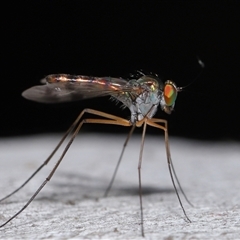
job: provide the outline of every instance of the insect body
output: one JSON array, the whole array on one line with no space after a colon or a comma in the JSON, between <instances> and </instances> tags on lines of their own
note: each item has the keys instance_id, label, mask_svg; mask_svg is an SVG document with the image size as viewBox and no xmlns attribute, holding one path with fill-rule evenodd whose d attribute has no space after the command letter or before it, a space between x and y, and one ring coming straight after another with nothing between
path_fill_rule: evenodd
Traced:
<instances>
[{"instance_id":1,"label":"insect body","mask_svg":"<svg viewBox=\"0 0 240 240\"><path fill-rule=\"evenodd\" d=\"M173 110L177 94L181 89L176 87L175 83L169 80L164 85L160 79L155 76L151 76L143 75L140 79L127 81L121 78L101 77L93 77L77 75L58 74L48 75L44 80L41 81L46 83L46 85L39 86L35 86L27 90L22 93L23 97L34 101L46 103L55 103L73 101L102 96L110 95L114 98L122 102L131 112L131 123L133 124L145 118L151 119L155 114L160 103L160 105L162 110L169 114Z\"/></svg>"}]
</instances>

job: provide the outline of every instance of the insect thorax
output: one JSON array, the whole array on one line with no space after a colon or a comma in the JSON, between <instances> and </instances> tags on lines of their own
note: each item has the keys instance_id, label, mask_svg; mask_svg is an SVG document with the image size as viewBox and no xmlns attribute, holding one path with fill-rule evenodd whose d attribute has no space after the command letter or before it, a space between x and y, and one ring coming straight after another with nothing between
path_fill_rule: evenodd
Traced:
<instances>
[{"instance_id":1,"label":"insect thorax","mask_svg":"<svg viewBox=\"0 0 240 240\"><path fill-rule=\"evenodd\" d=\"M116 98L124 104L124 106L128 107L131 112L131 120L130 118L131 123L137 123L135 122L140 121L144 118L152 118L155 114L162 97L162 92L159 88L159 82L155 79L151 77L147 76L142 76L140 79L136 80L132 80L127 83L132 86L135 91L131 92L125 92L124 94L116 96Z\"/></svg>"}]
</instances>

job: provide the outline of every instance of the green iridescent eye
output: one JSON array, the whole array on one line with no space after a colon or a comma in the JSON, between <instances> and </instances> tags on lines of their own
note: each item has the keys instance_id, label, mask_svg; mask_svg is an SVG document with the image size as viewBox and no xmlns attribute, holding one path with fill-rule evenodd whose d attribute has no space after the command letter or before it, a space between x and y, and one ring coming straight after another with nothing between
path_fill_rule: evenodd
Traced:
<instances>
[{"instance_id":1,"label":"green iridescent eye","mask_svg":"<svg viewBox=\"0 0 240 240\"><path fill-rule=\"evenodd\" d=\"M177 89L173 82L170 81L165 84L164 91L164 99L167 106L172 106L175 102L177 95Z\"/></svg>"}]
</instances>

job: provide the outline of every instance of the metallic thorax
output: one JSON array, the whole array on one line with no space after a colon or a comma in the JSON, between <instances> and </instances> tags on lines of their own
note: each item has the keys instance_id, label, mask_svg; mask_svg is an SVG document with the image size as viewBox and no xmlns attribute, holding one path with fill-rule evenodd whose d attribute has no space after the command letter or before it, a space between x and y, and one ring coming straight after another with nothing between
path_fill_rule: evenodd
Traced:
<instances>
[{"instance_id":1,"label":"metallic thorax","mask_svg":"<svg viewBox=\"0 0 240 240\"><path fill-rule=\"evenodd\" d=\"M130 80L127 84L133 88L139 89L138 94L133 94L130 92L125 92L124 94L120 94L114 97L118 100L122 102L126 107L128 107L131 112L131 118L130 120L132 124L137 123L135 122L140 121L144 118L152 118L155 114L160 103L163 110L166 104L163 97L163 90L164 86L160 79L154 76L149 76L145 75L140 78L136 80Z\"/></svg>"}]
</instances>

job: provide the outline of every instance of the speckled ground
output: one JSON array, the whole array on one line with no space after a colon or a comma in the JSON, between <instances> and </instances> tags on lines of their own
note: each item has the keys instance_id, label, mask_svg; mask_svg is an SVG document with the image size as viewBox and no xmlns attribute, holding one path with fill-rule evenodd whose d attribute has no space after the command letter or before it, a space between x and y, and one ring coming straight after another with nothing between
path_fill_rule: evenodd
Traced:
<instances>
[{"instance_id":1,"label":"speckled ground","mask_svg":"<svg viewBox=\"0 0 240 240\"><path fill-rule=\"evenodd\" d=\"M140 141L140 136L134 136L127 148L115 182L111 192L107 198L102 197L110 180L124 141L124 136L102 135L87 135L83 134L78 137L70 149L61 165L52 179L27 209L14 220L0 230L0 239L142 239L140 224L137 169ZM195 207L191 207L183 200L186 212L193 223L186 222L173 189L168 171L164 147L163 136L155 137L148 136L145 145L142 172L144 220L145 239L240 239L240 144L232 142L201 142L176 138L170 138L171 152L177 174L188 197ZM17 187L43 162L61 137L60 135L41 135L31 137L4 139L0 139L0 197L4 196ZM22 191L0 204L0 225L23 206L26 201L44 180L60 155L60 151L55 159L37 175Z\"/></svg>"}]
</instances>

